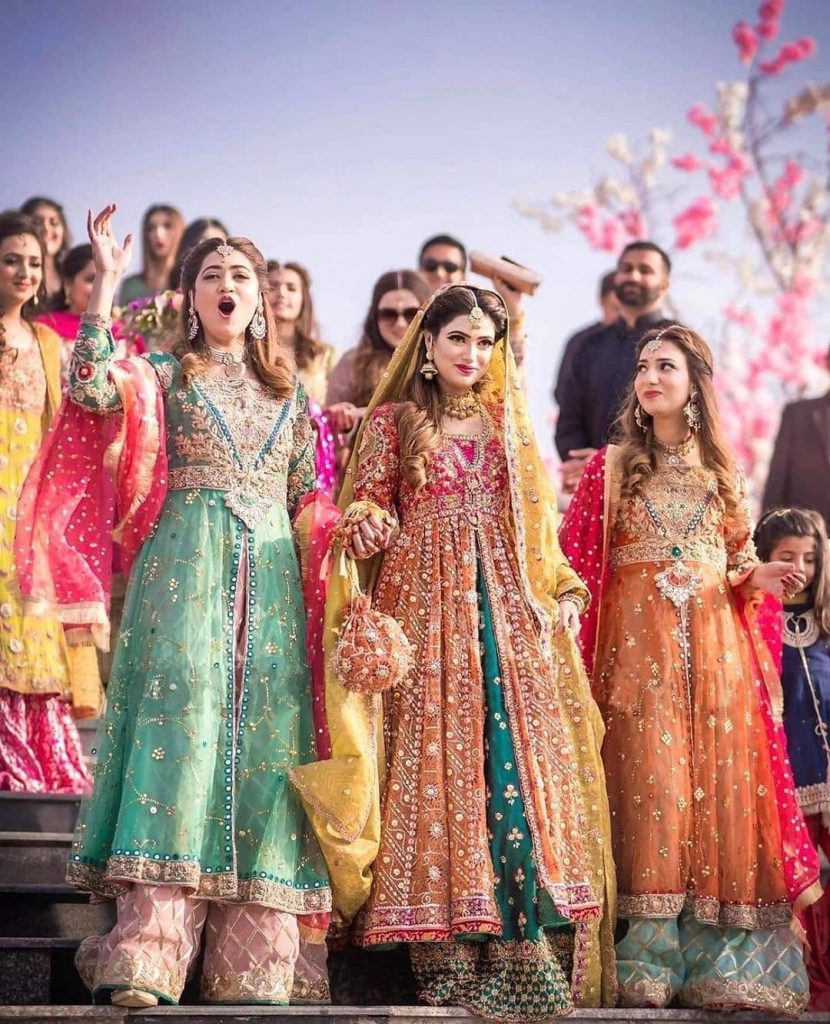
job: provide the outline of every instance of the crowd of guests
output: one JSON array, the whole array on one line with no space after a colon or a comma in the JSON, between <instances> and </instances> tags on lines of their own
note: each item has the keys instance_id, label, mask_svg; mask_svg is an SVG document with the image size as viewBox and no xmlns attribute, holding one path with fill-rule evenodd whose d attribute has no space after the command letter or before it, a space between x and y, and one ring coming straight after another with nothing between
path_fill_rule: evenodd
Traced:
<instances>
[{"instance_id":1,"label":"crowd of guests","mask_svg":"<svg viewBox=\"0 0 830 1024\"><path fill-rule=\"evenodd\" d=\"M325 938L333 905L364 948L407 943L421 999L502 1019L542 1020L582 1005L748 1007L792 1014L830 1004L829 914L819 884L817 850L830 851L830 560L830 394L785 408L764 498L766 512L752 532L743 477L722 437L709 346L670 316L671 259L655 242L631 242L599 285L601 320L567 339L555 387L562 490L572 498L558 537L556 501L524 402L525 296L499 278L487 289L466 284L467 249L448 234L426 241L413 267L384 271L374 284L359 342L342 355L319 336L309 272L297 262L269 259L213 217L186 223L172 205L150 206L140 227L141 271L125 277L132 243L114 239L111 206L88 221L89 242L73 247L61 204L38 196L0 218L0 789L87 793L68 874L73 884L119 901L116 928L83 944L77 966L92 990L128 1007L176 1001L201 944L203 997L215 1002L325 1001ZM95 647L106 648L118 573L129 580L112 666L94 790L72 720L100 714L104 701ZM133 330L131 315L167 293L178 318L173 336Z\"/></svg>"}]
</instances>

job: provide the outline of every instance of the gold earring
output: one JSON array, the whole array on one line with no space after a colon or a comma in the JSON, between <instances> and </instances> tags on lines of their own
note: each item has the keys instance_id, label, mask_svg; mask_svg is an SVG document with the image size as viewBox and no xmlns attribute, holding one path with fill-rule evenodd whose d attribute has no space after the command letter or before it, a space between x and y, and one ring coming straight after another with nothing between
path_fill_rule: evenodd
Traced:
<instances>
[{"instance_id":1,"label":"gold earring","mask_svg":"<svg viewBox=\"0 0 830 1024\"><path fill-rule=\"evenodd\" d=\"M683 412L690 430L694 433L700 429L702 422L701 410L698 401L698 393L694 390L690 395L689 399L683 409Z\"/></svg>"},{"instance_id":2,"label":"gold earring","mask_svg":"<svg viewBox=\"0 0 830 1024\"><path fill-rule=\"evenodd\" d=\"M641 431L646 432L648 429L648 425L645 421L644 417L645 413L639 401L635 407L634 416L636 422Z\"/></svg>"}]
</instances>

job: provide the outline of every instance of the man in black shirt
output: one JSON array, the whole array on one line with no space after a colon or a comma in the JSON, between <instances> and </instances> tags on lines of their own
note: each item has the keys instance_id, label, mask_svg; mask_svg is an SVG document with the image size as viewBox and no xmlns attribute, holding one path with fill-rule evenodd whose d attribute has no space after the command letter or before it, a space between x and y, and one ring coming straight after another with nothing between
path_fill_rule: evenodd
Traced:
<instances>
[{"instance_id":1,"label":"man in black shirt","mask_svg":"<svg viewBox=\"0 0 830 1024\"><path fill-rule=\"evenodd\" d=\"M553 391L553 399L559 406L561 393L561 382L569 379L572 372L572 364L574 352L578 350L583 339L617 320L619 316L619 305L615 292L615 281L616 271L612 270L601 277L599 286L598 301L602 315L600 320L581 329L569 337L565 343Z\"/></svg>"},{"instance_id":2,"label":"man in black shirt","mask_svg":"<svg viewBox=\"0 0 830 1024\"><path fill-rule=\"evenodd\" d=\"M567 494L575 489L590 458L609 441L610 432L634 375L634 355L636 343L651 328L667 321L661 306L669 287L671 263L667 254L652 241L638 241L626 246L620 257L615 275L615 291L620 307L620 317L615 322L585 336L573 347L568 365L563 364L556 390L560 406L555 435L556 446L562 460L563 489Z\"/></svg>"}]
</instances>

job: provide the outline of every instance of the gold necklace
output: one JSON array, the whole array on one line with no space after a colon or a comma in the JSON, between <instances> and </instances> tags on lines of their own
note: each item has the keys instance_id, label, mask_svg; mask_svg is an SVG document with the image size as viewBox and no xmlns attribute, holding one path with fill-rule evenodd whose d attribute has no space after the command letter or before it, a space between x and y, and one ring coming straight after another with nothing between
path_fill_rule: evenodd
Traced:
<instances>
[{"instance_id":1,"label":"gold necklace","mask_svg":"<svg viewBox=\"0 0 830 1024\"><path fill-rule=\"evenodd\" d=\"M666 462L671 466L679 466L685 457L689 455L694 450L695 444L695 439L692 433L685 440L676 445L669 445L654 437L656 446L665 454Z\"/></svg>"},{"instance_id":2,"label":"gold necklace","mask_svg":"<svg viewBox=\"0 0 830 1024\"><path fill-rule=\"evenodd\" d=\"M442 413L449 418L463 421L477 415L480 411L480 401L478 395L470 389L466 394L458 396L441 393L440 398L440 406Z\"/></svg>"}]
</instances>

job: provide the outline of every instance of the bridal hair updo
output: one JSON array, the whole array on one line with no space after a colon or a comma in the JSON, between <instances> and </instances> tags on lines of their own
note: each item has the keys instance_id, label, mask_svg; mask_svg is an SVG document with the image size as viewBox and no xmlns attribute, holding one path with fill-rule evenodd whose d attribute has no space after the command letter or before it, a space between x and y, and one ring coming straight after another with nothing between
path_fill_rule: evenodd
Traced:
<instances>
[{"instance_id":1,"label":"bridal hair updo","mask_svg":"<svg viewBox=\"0 0 830 1024\"><path fill-rule=\"evenodd\" d=\"M663 342L671 342L681 350L687 362L691 388L697 395L701 424L696 434L701 463L715 474L718 492L725 505L728 518L738 512L738 497L735 487L737 468L723 433L713 379L713 358L709 346L698 333L679 324L652 329L641 338L636 348L635 365L640 359L643 350L659 333ZM652 419L646 414L641 414L646 428L642 430L634 418L639 402L633 383L615 425L615 436L620 446L620 465L623 497L632 497L641 493L657 468L658 447L655 442Z\"/></svg>"},{"instance_id":2,"label":"bridal hair updo","mask_svg":"<svg viewBox=\"0 0 830 1024\"><path fill-rule=\"evenodd\" d=\"M416 367L395 410L395 421L399 437L401 467L403 478L416 491L427 483L429 463L439 443L441 418L440 393L437 378L429 382L420 371L426 360L426 345L422 342L419 347ZM496 341L503 339L507 332L508 317L502 300L494 292L471 286L458 286L447 289L434 299L425 313L421 325L421 330L435 338L448 323L460 316L467 316L477 304L494 324Z\"/></svg>"},{"instance_id":3,"label":"bridal hair updo","mask_svg":"<svg viewBox=\"0 0 830 1024\"><path fill-rule=\"evenodd\" d=\"M263 339L254 338L248 326L245 332L245 344L249 363L259 381L273 393L276 398L285 399L292 395L295 387L295 375L293 359L280 343L273 315L268 300L268 287L266 262L262 254L248 238L231 236L226 242L249 260L256 275L262 297L263 314L266 322L266 333ZM191 304L191 295L195 290L196 280L205 258L221 244L219 239L213 238L199 243L185 257L181 273L181 284L183 299L180 314L180 341L176 351L181 359L184 380L188 384L196 372L208 362L207 348L201 323L196 335L191 341L186 333Z\"/></svg>"}]
</instances>

